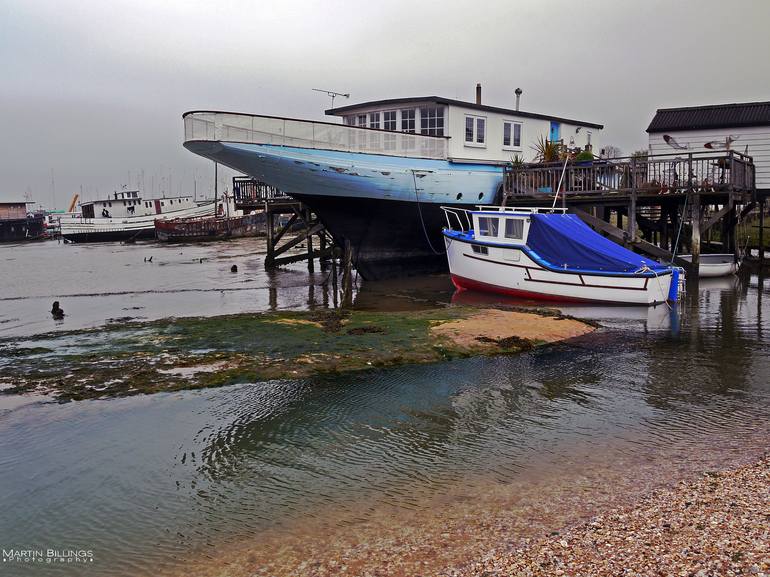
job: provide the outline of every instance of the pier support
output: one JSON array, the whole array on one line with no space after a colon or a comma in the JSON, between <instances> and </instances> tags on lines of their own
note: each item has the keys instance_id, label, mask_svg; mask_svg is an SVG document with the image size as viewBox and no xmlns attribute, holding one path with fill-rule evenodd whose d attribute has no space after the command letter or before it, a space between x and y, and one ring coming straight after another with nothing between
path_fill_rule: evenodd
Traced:
<instances>
[{"instance_id":1,"label":"pier support","mask_svg":"<svg viewBox=\"0 0 770 577\"><path fill-rule=\"evenodd\" d=\"M699 193L693 192L691 196L690 208L691 212L691 265L692 273L696 276L698 275L701 247L701 239L702 215L700 197Z\"/></svg>"},{"instance_id":2,"label":"pier support","mask_svg":"<svg viewBox=\"0 0 770 577\"><path fill-rule=\"evenodd\" d=\"M764 221L765 201L765 197L762 197L759 201L759 219L758 242L759 247L758 250L758 254L760 266L764 266Z\"/></svg>"},{"instance_id":3,"label":"pier support","mask_svg":"<svg viewBox=\"0 0 770 577\"><path fill-rule=\"evenodd\" d=\"M331 243L326 242L326 231L324 226L312 213L309 209L296 200L265 200L264 207L267 223L267 253L265 257L265 269L270 269L284 265L307 260L309 272L314 272L314 258L322 259L331 257L335 251ZM297 235L280 245L279 243L286 233L304 224ZM291 249L301 244L304 241L307 248L305 252L281 256ZM287 221L276 231L275 216L289 216ZM313 236L323 239L322 250L317 251L313 249Z\"/></svg>"}]
</instances>

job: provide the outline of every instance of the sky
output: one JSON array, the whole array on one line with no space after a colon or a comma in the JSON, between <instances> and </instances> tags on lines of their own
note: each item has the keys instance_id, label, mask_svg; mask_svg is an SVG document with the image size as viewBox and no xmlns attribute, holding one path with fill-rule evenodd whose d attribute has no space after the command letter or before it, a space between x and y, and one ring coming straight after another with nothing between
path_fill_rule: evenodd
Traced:
<instances>
[{"instance_id":1,"label":"sky","mask_svg":"<svg viewBox=\"0 0 770 577\"><path fill-rule=\"evenodd\" d=\"M0 0L0 199L18 199L28 195L42 207L66 208L74 192L91 199L125 187L143 189L145 195L212 192L213 165L183 148L182 112L197 109L225 110L322 120L330 98L311 89L320 88L351 94L349 100L336 100L337 105L387 98L434 95L473 101L476 82L483 84L483 103L513 108L515 87L524 90L520 109L604 124L602 143L618 146L625 154L646 146L645 130L657 108L770 99L770 0L475 0L364 0L249 0L187 1L167 0ZM220 170L220 187L225 187L232 173Z\"/></svg>"}]
</instances>

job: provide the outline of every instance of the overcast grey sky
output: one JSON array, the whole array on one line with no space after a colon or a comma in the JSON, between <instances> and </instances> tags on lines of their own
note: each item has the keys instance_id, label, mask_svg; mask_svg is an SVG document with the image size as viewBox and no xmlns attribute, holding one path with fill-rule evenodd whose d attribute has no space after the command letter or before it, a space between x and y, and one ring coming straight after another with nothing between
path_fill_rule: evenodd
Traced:
<instances>
[{"instance_id":1,"label":"overcast grey sky","mask_svg":"<svg viewBox=\"0 0 770 577\"><path fill-rule=\"evenodd\" d=\"M199 192L212 187L212 166L182 148L182 112L192 109L218 109L322 119L329 98L310 89L317 87L352 93L348 103L390 97L434 95L473 100L476 81L483 84L485 104L512 106L515 87L524 89L521 109L604 123L603 141L628 152L646 145L645 129L657 107L770 99L770 0L574 0L380 1L314 0L250 1L0 0L0 198L18 198L30 191L34 201L50 207L54 182L56 203L61 209L82 185L87 197L110 192L126 183L135 187L142 174L146 191L191 192L196 179Z\"/></svg>"}]
</instances>

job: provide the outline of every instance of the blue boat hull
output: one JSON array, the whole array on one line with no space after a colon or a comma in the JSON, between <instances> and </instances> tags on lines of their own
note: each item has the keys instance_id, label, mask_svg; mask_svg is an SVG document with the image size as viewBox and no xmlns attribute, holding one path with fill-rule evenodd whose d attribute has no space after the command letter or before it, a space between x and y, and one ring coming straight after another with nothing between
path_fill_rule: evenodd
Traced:
<instances>
[{"instance_id":1,"label":"blue boat hull","mask_svg":"<svg viewBox=\"0 0 770 577\"><path fill-rule=\"evenodd\" d=\"M311 207L340 246L348 239L353 249L353 261L361 277L370 280L447 271L447 265L441 230L446 223L441 205L466 207L497 202L503 171L499 166L478 164L458 164L445 161L261 145L191 141L184 144L188 149L278 188Z\"/></svg>"}]
</instances>

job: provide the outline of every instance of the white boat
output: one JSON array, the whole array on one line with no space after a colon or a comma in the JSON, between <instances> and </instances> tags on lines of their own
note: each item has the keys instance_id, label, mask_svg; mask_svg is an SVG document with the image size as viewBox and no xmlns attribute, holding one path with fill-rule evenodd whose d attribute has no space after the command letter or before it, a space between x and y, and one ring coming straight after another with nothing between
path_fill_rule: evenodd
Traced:
<instances>
[{"instance_id":1,"label":"white boat","mask_svg":"<svg viewBox=\"0 0 770 577\"><path fill-rule=\"evenodd\" d=\"M649 305L678 300L681 269L663 265L634 253L596 233L575 215L566 213L566 209L480 206L476 211L443 206L448 223L443 233L452 281L459 290L476 290L539 299L567 302L593 302Z\"/></svg>"},{"instance_id":2,"label":"white boat","mask_svg":"<svg viewBox=\"0 0 770 577\"><path fill-rule=\"evenodd\" d=\"M699 277L703 278L727 276L735 274L739 267L739 263L737 262L734 254L701 254L699 258L699 265L698 269ZM678 257L691 263L693 255L687 254L678 256Z\"/></svg>"},{"instance_id":3,"label":"white boat","mask_svg":"<svg viewBox=\"0 0 770 577\"><path fill-rule=\"evenodd\" d=\"M155 234L155 220L209 216L217 214L220 202L208 201L200 205L191 196L169 197L154 199L145 199L139 196L139 191L116 192L110 197L80 204L80 213L61 216L60 222L61 234L66 240L73 242L89 242L123 240L133 240L143 238L153 238Z\"/></svg>"}]
</instances>

